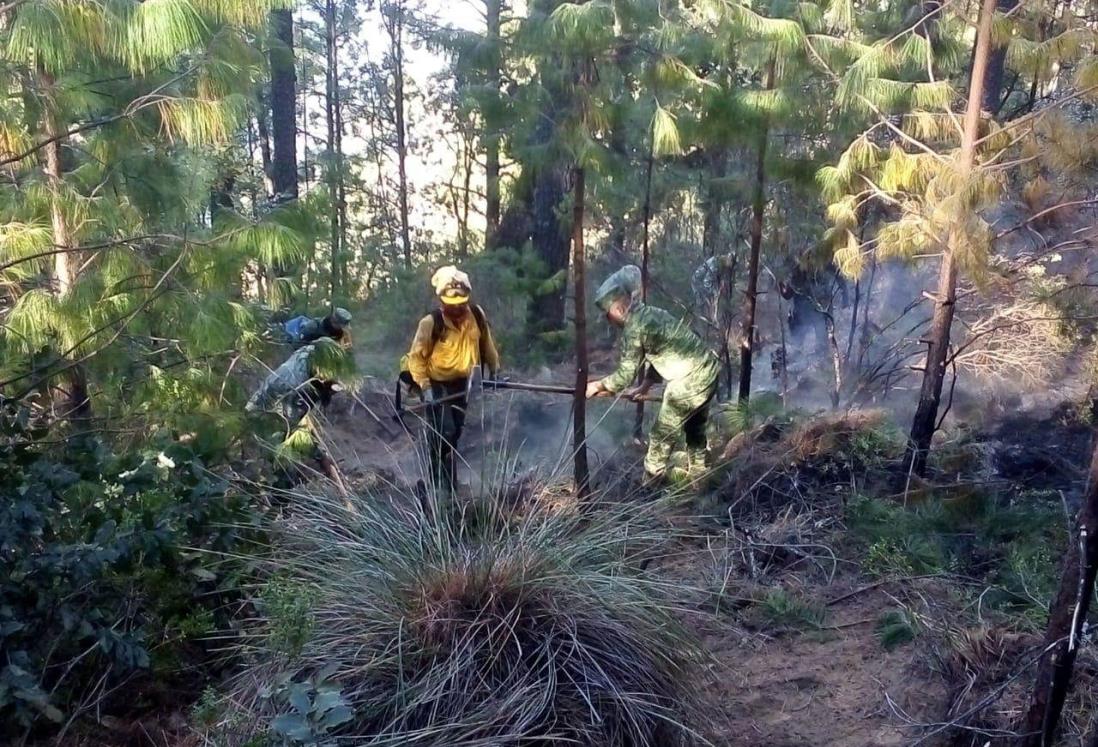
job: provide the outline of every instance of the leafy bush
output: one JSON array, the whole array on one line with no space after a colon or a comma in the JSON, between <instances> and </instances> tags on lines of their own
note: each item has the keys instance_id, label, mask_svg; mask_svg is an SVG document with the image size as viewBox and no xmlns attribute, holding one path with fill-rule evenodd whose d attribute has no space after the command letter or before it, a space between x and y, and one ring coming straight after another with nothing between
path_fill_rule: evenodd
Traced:
<instances>
[{"instance_id":1,"label":"leafy bush","mask_svg":"<svg viewBox=\"0 0 1098 747\"><path fill-rule=\"evenodd\" d=\"M320 739L312 721L320 720L324 738L362 739L378 745L545 744L563 742L591 745L674 745L689 742L697 646L676 622L665 589L637 570L643 555L664 538L649 509L592 509L581 515L572 507L539 508L538 496L519 514L502 512L486 502L439 512L437 520L393 509L391 501L359 499L351 512L332 499L297 495L294 511L277 530L268 569L277 592L263 595L259 623L248 639L247 654L253 662L238 678L228 702L243 705L251 727L238 734L241 740L263 734L280 739ZM318 679L339 699L336 715L302 699L287 711L276 693L308 682L319 700ZM413 497L396 497L409 506L418 504ZM302 614L301 600L309 600L309 614ZM333 694L323 704L337 708Z\"/></svg>"},{"instance_id":2,"label":"leafy bush","mask_svg":"<svg viewBox=\"0 0 1098 747\"><path fill-rule=\"evenodd\" d=\"M62 452L52 453L36 440L45 434L29 430L25 413L7 404L0 419L0 493L6 497L0 508L0 560L5 570L0 580L0 639L0 723L5 734L44 729L94 707L104 714L120 704L128 708L139 705L132 690L118 693L118 687L148 670L165 680L179 672L178 652L186 641L211 633L219 624L214 613L219 578L201 550L227 551L235 546L241 532L228 524L239 524L247 514L243 500L228 498L224 484L209 474L184 445L166 443L163 449L116 456L95 440L70 441Z\"/></svg>"}]
</instances>

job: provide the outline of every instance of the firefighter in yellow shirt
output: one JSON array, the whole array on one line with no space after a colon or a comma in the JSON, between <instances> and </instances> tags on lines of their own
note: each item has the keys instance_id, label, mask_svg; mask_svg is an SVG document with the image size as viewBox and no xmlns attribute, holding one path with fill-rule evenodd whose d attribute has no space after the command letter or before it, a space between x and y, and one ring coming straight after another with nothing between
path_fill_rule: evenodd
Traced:
<instances>
[{"instance_id":1,"label":"firefighter in yellow shirt","mask_svg":"<svg viewBox=\"0 0 1098 747\"><path fill-rule=\"evenodd\" d=\"M417 389L428 403L428 443L433 481L436 487L451 494L456 486L457 467L455 455L465 422L469 382L476 366L485 366L494 377L499 367L499 355L483 310L470 302L471 286L468 275L452 265L438 270L432 278L432 284L441 306L420 320L409 352L403 362L413 383L413 394Z\"/></svg>"}]
</instances>

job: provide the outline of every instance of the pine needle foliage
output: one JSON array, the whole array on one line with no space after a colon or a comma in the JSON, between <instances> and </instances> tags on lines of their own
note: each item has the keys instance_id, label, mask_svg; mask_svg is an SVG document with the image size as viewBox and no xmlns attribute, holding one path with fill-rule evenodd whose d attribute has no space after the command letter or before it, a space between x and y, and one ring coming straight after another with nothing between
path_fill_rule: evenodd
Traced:
<instances>
[{"instance_id":1,"label":"pine needle foliage","mask_svg":"<svg viewBox=\"0 0 1098 747\"><path fill-rule=\"evenodd\" d=\"M462 511L441 511L434 522L422 514L395 511L385 499L355 499L350 510L326 497L297 495L294 514L278 526L268 571L273 583L307 591L308 610L292 605L265 608L247 639L246 655L253 664L237 679L230 699L245 709L249 733L260 734L280 716L276 699L265 699L261 693L318 676L337 687L351 714L337 737L380 745L464 745L568 742L599 746L690 744L698 647L677 622L665 590L637 570L640 558L666 539L651 509L599 508L585 514L540 503L540 490L530 510L514 514L494 504L472 504ZM293 651L281 645L290 629L297 631ZM281 619L278 609L295 608L293 620Z\"/></svg>"},{"instance_id":2,"label":"pine needle foliage","mask_svg":"<svg viewBox=\"0 0 1098 747\"><path fill-rule=\"evenodd\" d=\"M250 221L222 209L216 222L207 216L216 178L215 154L238 137L267 63L256 41L265 31L269 11L287 4L279 0L28 0L17 5L0 31L0 61L6 72L0 109L0 148L12 178L0 187L0 281L14 302L0 312L0 379L6 396L15 396L49 381L67 368L66 357L81 356L91 390L110 397L102 406L121 416L155 419L157 411L176 418L185 402L212 401L228 407L237 392L225 379L236 359L261 351L263 317L244 280L251 266L299 259L307 254L316 228L288 207L265 213L259 205ZM45 148L55 140L60 146L61 174L46 174ZM65 257L71 278L59 275Z\"/></svg>"}]
</instances>

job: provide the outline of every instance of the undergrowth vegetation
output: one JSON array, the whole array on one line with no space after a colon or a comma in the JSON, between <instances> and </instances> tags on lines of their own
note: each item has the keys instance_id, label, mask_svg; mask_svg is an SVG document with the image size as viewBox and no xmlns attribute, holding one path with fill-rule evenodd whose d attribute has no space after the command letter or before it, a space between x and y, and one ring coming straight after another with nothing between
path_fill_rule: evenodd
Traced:
<instances>
[{"instance_id":1,"label":"undergrowth vegetation","mask_svg":"<svg viewBox=\"0 0 1098 747\"><path fill-rule=\"evenodd\" d=\"M252 514L247 499L228 491L226 484L211 474L189 446L169 441L119 455L97 440L86 438L64 452L50 450L44 440L48 434L30 428L27 410L6 405L0 420L0 542L0 650L0 721L11 726L6 738L32 735L45 728L69 728L84 715L134 711L153 706L175 683L211 674L218 666L203 639L230 626L225 589L239 587L235 564L211 564L206 553L229 553L240 549L252 533ZM141 697L132 696L137 684Z\"/></svg>"},{"instance_id":2,"label":"undergrowth vegetation","mask_svg":"<svg viewBox=\"0 0 1098 747\"><path fill-rule=\"evenodd\" d=\"M378 497L357 499L351 509L321 496L296 495L294 509L275 529L258 616L240 653L247 665L226 696L222 718L211 731L236 744L260 737L287 744L310 744L331 737L394 745L548 744L561 742L622 747L689 744L701 661L698 646L676 619L676 601L667 588L641 570L642 561L668 539L654 520L658 512L638 506L580 509L558 505L552 495L543 507L537 493L521 513L476 503L465 510L439 510L435 519L419 511L399 510ZM397 496L408 507L416 500Z\"/></svg>"}]
</instances>

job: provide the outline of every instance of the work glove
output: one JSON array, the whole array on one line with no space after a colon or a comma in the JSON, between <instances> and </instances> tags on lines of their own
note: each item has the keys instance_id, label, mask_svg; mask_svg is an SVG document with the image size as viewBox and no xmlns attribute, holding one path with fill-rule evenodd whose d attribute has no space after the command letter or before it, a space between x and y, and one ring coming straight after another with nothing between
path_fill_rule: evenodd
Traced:
<instances>
[{"instance_id":1,"label":"work glove","mask_svg":"<svg viewBox=\"0 0 1098 747\"><path fill-rule=\"evenodd\" d=\"M424 391L422 387L416 383L409 384L408 391L409 395L417 397L421 402L425 400L425 395Z\"/></svg>"}]
</instances>

